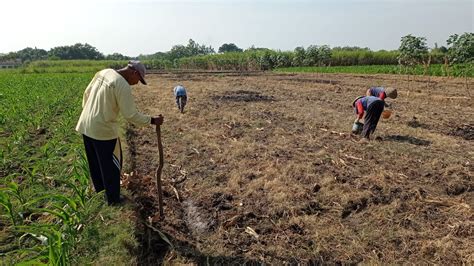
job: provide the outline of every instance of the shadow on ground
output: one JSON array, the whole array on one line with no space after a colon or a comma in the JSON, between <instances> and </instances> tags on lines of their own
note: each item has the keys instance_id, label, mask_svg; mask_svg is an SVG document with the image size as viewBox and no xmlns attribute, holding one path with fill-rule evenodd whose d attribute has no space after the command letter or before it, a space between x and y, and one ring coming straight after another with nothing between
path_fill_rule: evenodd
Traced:
<instances>
[{"instance_id":1,"label":"shadow on ground","mask_svg":"<svg viewBox=\"0 0 474 266\"><path fill-rule=\"evenodd\" d=\"M397 142L407 143L420 146L429 146L432 142L430 141L417 138L411 136L399 135L389 135L384 138L384 140L388 141L392 141Z\"/></svg>"},{"instance_id":2,"label":"shadow on ground","mask_svg":"<svg viewBox=\"0 0 474 266\"><path fill-rule=\"evenodd\" d=\"M178 257L179 257L182 262L189 263L194 263L197 265L260 265L263 263L255 260L250 260L241 256L212 256L204 254L198 250L198 248L189 242L181 241L171 237L170 235L166 234L166 236L174 245L173 249L166 243L159 234L146 227L145 234L140 237L141 241L141 250L139 258L138 265L148 265L163 264Z\"/></svg>"}]
</instances>

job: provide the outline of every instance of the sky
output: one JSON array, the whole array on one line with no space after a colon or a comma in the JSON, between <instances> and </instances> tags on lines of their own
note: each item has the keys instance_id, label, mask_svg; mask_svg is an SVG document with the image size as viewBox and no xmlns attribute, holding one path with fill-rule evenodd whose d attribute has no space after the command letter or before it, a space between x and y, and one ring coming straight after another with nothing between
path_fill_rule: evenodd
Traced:
<instances>
[{"instance_id":1,"label":"sky","mask_svg":"<svg viewBox=\"0 0 474 266\"><path fill-rule=\"evenodd\" d=\"M305 0L174 0L9 0L0 1L0 21L1 25L0 53L7 53L29 47L48 50L54 47L86 42L105 54L119 53L130 56L169 51L173 45L181 44L185 46L190 38L198 43L212 46L216 51L224 43L234 43L239 47L245 49L254 46L286 51L299 46L307 47L311 45L348 46L368 47L373 50L393 50L399 47L401 37L410 34L427 38L427 43L429 47L446 45L446 40L454 33L474 32L474 0Z\"/></svg>"}]
</instances>

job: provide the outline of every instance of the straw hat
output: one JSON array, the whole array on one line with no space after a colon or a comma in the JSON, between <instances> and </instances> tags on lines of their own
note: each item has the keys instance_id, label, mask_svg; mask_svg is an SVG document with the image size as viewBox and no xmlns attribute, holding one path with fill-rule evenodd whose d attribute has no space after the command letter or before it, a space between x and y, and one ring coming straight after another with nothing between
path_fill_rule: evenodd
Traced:
<instances>
[{"instance_id":1,"label":"straw hat","mask_svg":"<svg viewBox=\"0 0 474 266\"><path fill-rule=\"evenodd\" d=\"M396 89L392 87L386 87L385 90L386 96L393 99L397 98L397 89Z\"/></svg>"}]
</instances>

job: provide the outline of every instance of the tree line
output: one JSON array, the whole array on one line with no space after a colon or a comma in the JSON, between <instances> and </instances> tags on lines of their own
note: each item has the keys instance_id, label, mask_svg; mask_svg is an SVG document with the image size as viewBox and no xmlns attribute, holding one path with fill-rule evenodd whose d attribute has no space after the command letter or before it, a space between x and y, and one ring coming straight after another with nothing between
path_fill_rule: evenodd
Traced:
<instances>
[{"instance_id":1,"label":"tree line","mask_svg":"<svg viewBox=\"0 0 474 266\"><path fill-rule=\"evenodd\" d=\"M21 61L22 63L40 60L71 60L78 59L99 60L103 60L108 58L105 56L94 47L86 43L86 44L78 43L70 46L60 46L52 48L48 51L42 49L36 48L32 48L28 47L21 50L15 52L11 52L7 54L0 56L0 61L17 60ZM118 58L116 60L123 59L123 55L122 58Z\"/></svg>"},{"instance_id":2,"label":"tree line","mask_svg":"<svg viewBox=\"0 0 474 266\"><path fill-rule=\"evenodd\" d=\"M0 54L0 61L13 61L28 62L42 60L127 60L135 58L117 53L106 55L100 52L94 47L86 43L86 44L77 43L69 46L61 46L55 47L47 51L43 49L28 47L18 51L5 54ZM215 50L210 46L201 45L191 39L190 39L187 45L174 45L170 51L166 52L159 52L149 55L139 55L138 58L143 59L157 59L170 60L172 61L180 58L211 54L215 54ZM219 53L234 51L243 51L234 44L224 44L218 49Z\"/></svg>"},{"instance_id":3,"label":"tree line","mask_svg":"<svg viewBox=\"0 0 474 266\"><path fill-rule=\"evenodd\" d=\"M387 51L383 50L377 51L372 51L368 48L352 47L339 47L331 48L326 45L311 45L307 47L298 47L291 51L276 51L269 49L252 47L246 50L204 54L188 57L183 57L174 59L163 57L145 57L150 68L161 69L177 68L188 69L227 70L249 71L256 70L267 70L283 67L351 66L356 65L400 65L400 72L404 72L419 65L423 66L426 72L431 64L444 64L447 72L452 64L466 64L472 68L474 61L474 33L452 34L447 41L447 46L438 47L436 43L434 48L429 48L424 37L418 37L410 34L401 38L399 50Z\"/></svg>"},{"instance_id":4,"label":"tree line","mask_svg":"<svg viewBox=\"0 0 474 266\"><path fill-rule=\"evenodd\" d=\"M148 55L140 55L136 58L147 62L148 67L157 69L180 68L247 70L265 70L282 67L372 65L397 65L408 67L419 65L428 66L435 63L454 64L472 64L474 59L474 33L465 33L460 35L456 34L450 36L446 42L447 46L429 48L426 42L426 38L411 35L403 36L398 50L388 51L383 50L373 51L368 48L356 47L337 47L331 48L327 45L311 45L307 47L297 47L292 51L277 51L266 48L258 48L253 46L245 50L232 43L223 43L216 53L213 47L200 44L190 39L186 45L174 45L169 52L159 52ZM100 52L94 47L88 44L77 43L73 45L54 47L48 51L36 48L27 48L0 56L0 61L18 60L24 63L39 60L75 60L79 59L98 60L128 60L132 57L116 53L105 55Z\"/></svg>"}]
</instances>

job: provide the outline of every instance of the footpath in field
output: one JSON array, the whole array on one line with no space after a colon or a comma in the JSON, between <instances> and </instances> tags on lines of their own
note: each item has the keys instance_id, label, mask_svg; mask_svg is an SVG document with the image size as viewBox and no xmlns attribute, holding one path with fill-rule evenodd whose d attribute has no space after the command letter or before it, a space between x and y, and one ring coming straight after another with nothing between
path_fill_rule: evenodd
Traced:
<instances>
[{"instance_id":1,"label":"footpath in field","mask_svg":"<svg viewBox=\"0 0 474 266\"><path fill-rule=\"evenodd\" d=\"M166 217L162 221L157 218L158 204L153 176L159 161L154 130L129 127L128 163L133 175L124 180L140 207L140 215L168 236L173 245L172 249L157 237L149 237L143 228L141 264L163 260L169 262L226 263L263 262L275 264L286 263L355 263L362 262L391 263L418 262L448 264L474 263L474 216L473 143L474 113L471 96L466 92L464 80L420 77L407 81L406 76L381 75L303 74L268 74L249 76L238 76L194 74L150 75L148 87L136 88L139 109L149 113L164 113L165 121L162 130L165 159L163 175ZM352 100L373 85L392 86L399 89L399 98L392 100L394 112L391 118L380 122L376 134L377 140L362 146L356 137L349 134L353 119ZM188 88L189 100L184 114L180 114L173 100L172 88L180 83Z\"/></svg>"}]
</instances>

